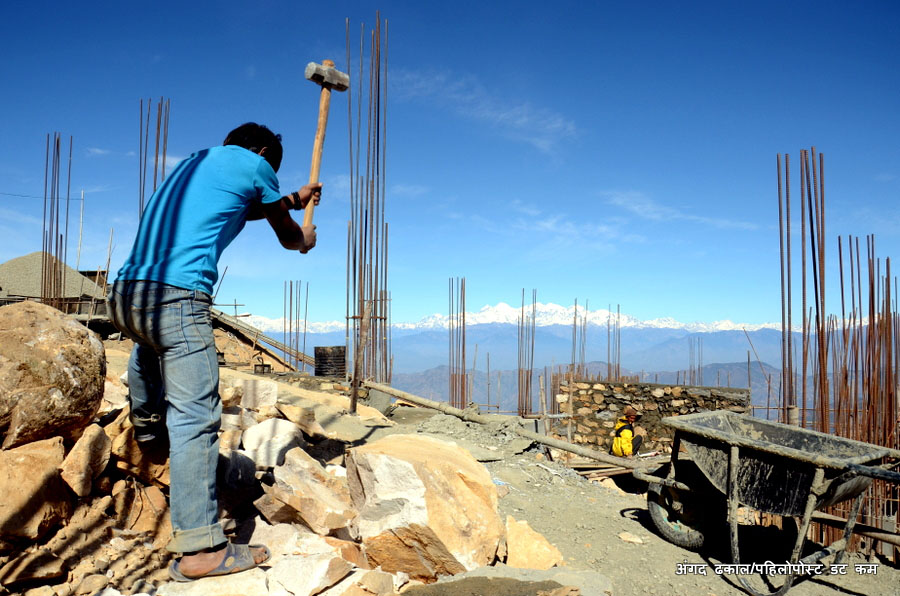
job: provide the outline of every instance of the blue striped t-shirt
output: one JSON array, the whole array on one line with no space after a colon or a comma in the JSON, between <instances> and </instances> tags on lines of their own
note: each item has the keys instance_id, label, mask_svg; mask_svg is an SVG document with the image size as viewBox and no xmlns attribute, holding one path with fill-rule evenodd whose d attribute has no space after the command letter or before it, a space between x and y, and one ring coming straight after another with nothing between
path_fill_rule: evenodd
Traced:
<instances>
[{"instance_id":1,"label":"blue striped t-shirt","mask_svg":"<svg viewBox=\"0 0 900 596\"><path fill-rule=\"evenodd\" d=\"M230 145L201 150L180 162L147 203L131 253L118 273L118 280L152 280L187 289L198 290L211 294L218 277L217 264L222 253L244 227L251 206L254 202L271 203L281 199L277 177L271 165L261 156L241 147Z\"/></svg>"}]
</instances>

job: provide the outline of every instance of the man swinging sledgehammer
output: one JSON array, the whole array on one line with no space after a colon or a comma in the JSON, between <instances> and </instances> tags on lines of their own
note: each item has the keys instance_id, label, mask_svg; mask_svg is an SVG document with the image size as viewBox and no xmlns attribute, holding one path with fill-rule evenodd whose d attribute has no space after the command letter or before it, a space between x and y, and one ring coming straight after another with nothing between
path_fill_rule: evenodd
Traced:
<instances>
[{"instance_id":1,"label":"man swinging sledgehammer","mask_svg":"<svg viewBox=\"0 0 900 596\"><path fill-rule=\"evenodd\" d=\"M135 439L142 448L168 443L170 466L170 505L173 536L166 549L183 555L168 568L173 579L184 581L248 570L269 559L266 546L232 544L226 538L218 518L216 472L219 452L218 437L222 405L218 392L219 375L210 312L219 256L250 220L266 218L284 249L307 252L316 245L316 230L310 221L301 226L291 217L290 210L306 208L310 213L322 195L317 162L310 183L290 195L281 196L276 175L282 160L281 137L264 126L249 122L229 132L223 145L200 151L183 160L152 196L143 215L131 252L120 271L107 299L109 316L120 331L135 342L128 367L129 399ZM325 139L320 102L319 127ZM318 162L322 158L317 132Z\"/></svg>"}]
</instances>

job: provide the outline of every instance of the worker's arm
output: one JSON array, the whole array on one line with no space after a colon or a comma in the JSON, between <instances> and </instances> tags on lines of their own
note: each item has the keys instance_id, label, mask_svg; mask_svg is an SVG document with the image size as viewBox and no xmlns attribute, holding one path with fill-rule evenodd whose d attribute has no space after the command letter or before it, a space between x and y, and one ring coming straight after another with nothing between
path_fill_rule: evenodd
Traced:
<instances>
[{"instance_id":1,"label":"worker's arm","mask_svg":"<svg viewBox=\"0 0 900 596\"><path fill-rule=\"evenodd\" d=\"M316 245L315 226L300 226L291 216L290 212L291 208L300 209L306 206L311 199L317 205L320 199L321 183L307 185L279 201L262 205L262 212L277 236L282 246L289 250L298 250L304 254Z\"/></svg>"},{"instance_id":2,"label":"worker's arm","mask_svg":"<svg viewBox=\"0 0 900 596\"><path fill-rule=\"evenodd\" d=\"M315 205L318 205L321 197L321 183L309 184L294 192L281 198L281 201L286 203L288 209L304 209L311 199ZM259 202L252 203L247 217L247 221L254 221L266 218L263 204Z\"/></svg>"}]
</instances>

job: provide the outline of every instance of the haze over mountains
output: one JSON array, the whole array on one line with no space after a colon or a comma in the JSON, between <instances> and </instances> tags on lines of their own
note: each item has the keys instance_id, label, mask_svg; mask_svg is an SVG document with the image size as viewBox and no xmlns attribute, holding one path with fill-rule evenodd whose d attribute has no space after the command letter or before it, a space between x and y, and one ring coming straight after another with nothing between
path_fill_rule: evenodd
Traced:
<instances>
[{"instance_id":1,"label":"haze over mountains","mask_svg":"<svg viewBox=\"0 0 900 596\"><path fill-rule=\"evenodd\" d=\"M629 315L605 309L590 310L586 314L584 307L580 306L578 310L579 323L586 316L589 325L601 326L605 329L608 323L614 325L618 322L619 328L664 329L681 329L692 332L706 332L735 330L739 331L743 329L750 331L766 328L780 331L780 324L770 323L755 325L737 323L727 320L708 323L704 322L682 323L670 318L655 319L643 321ZM499 324L517 324L523 312L522 307L515 307L502 302L494 306L486 305L476 312L466 312L466 325ZM571 327L575 313L575 306L563 306L555 304L537 302L534 309L536 327L559 325ZM415 322L393 322L394 330L448 329L449 316L441 314L434 314ZM284 319L279 317L275 319L254 315L248 315L247 322L265 331L281 331ZM329 322L309 322L307 331L311 333L323 333L343 331L345 326L343 320ZM525 315L530 315L532 311L530 304L524 307Z\"/></svg>"},{"instance_id":2,"label":"haze over mountains","mask_svg":"<svg viewBox=\"0 0 900 596\"><path fill-rule=\"evenodd\" d=\"M621 366L637 371L683 370L690 366L691 341L694 346L694 365L714 362L746 362L748 350L753 360L751 341L761 361L777 366L781 358L780 324L747 325L727 321L682 323L669 318L643 321L622 313L618 318ZM477 344L478 358L475 368L486 369L486 355L490 352L492 369L516 368L518 359L517 325L523 309L500 303L466 315L467 359L471 368ZM393 323L392 334L395 372L412 372L447 364L449 316L434 314L415 323ZM574 307L537 303L535 307L535 367L571 362ZM615 354L607 349L607 337L615 333L617 314L601 308L587 312L585 361L615 361ZM343 345L345 340L345 323L340 321L327 322L309 322L307 326L307 352L317 345ZM284 320L251 315L243 319L250 324L277 336L283 331ZM578 316L580 336L585 311L579 306ZM294 328L302 330L303 320L295 322ZM525 306L526 314L530 314L531 306Z\"/></svg>"},{"instance_id":3,"label":"haze over mountains","mask_svg":"<svg viewBox=\"0 0 900 596\"><path fill-rule=\"evenodd\" d=\"M746 387L749 374L756 403L765 403L768 387L768 374L776 384L781 357L780 324L747 325L724 321L709 323L681 323L671 319L643 321L622 313L618 318L620 354L619 363L624 374L643 374L646 381L673 382L688 368L702 366L703 385L719 384ZM394 386L428 397L446 399L449 344L447 316L435 314L416 323L397 323L393 325L391 341L394 358ZM501 387L505 403L515 390L514 372L518 365L518 325L521 309L501 303L466 315L467 368L474 369L475 397L483 402L487 392L487 357L489 353L494 402L497 394L497 372L501 374ZM574 307L537 303L535 307L534 368L539 372L547 367L569 363L572 358ZM605 376L608 361L615 361L615 331L616 313L601 309L588 312L584 359L591 371ZM345 345L345 326L343 322L309 323L305 351L312 354L314 346ZM249 316L246 321L276 336L281 335L283 320ZM579 306L579 338L584 310ZM748 373L748 353L752 362ZM608 350L608 337L614 348ZM777 386L771 389L777 396Z\"/></svg>"}]
</instances>

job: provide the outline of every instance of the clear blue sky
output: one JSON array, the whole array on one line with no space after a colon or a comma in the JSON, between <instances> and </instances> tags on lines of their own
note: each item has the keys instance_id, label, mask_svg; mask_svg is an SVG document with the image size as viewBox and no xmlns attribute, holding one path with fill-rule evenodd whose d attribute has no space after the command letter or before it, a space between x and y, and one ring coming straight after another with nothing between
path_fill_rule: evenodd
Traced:
<instances>
[{"instance_id":1,"label":"clear blue sky","mask_svg":"<svg viewBox=\"0 0 900 596\"><path fill-rule=\"evenodd\" d=\"M357 40L360 24L373 28L376 8L390 22L387 193L394 322L447 312L447 279L466 276L470 310L503 301L518 305L522 288L537 289L540 302L616 305L637 318L671 317L684 322L725 319L756 324L780 319L775 156L814 146L825 154L831 287L836 286L836 235L875 233L880 256L899 255L900 250L900 4L893 2L471 2L261 2L29 2L7 1L0 22L2 114L0 126L0 261L40 249L41 200L9 195L43 196L45 134L56 130L75 139L71 194L87 193L83 269L104 263L109 227L115 227L114 270L126 256L135 232L138 195L138 107L141 97L170 97L169 155L179 157L221 142L229 128L253 119L284 134L285 158L279 178L286 192L307 179L319 93L302 75L306 62L331 57L345 69L345 17ZM219 299L237 299L258 315L279 317L284 279L310 281L310 321L338 320L344 315L345 246L348 214L346 96L334 96L322 172L326 193L316 216L319 244L308 256L283 251L264 222L251 223L219 263L229 267ZM77 241L77 203L69 253Z\"/></svg>"}]
</instances>

